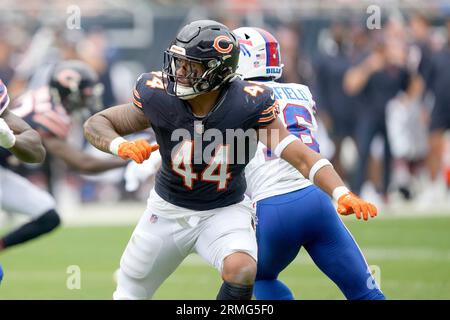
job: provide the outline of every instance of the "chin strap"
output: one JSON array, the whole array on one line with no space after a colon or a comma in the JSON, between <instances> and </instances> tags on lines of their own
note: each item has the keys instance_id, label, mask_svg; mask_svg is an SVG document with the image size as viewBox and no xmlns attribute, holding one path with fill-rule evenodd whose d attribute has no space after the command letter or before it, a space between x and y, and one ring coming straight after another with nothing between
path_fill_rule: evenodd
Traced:
<instances>
[{"instance_id":1,"label":"chin strap","mask_svg":"<svg viewBox=\"0 0 450 320\"><path fill-rule=\"evenodd\" d=\"M179 98L183 100L188 100L193 98L197 96L202 93L200 93L196 92L193 87L186 87L181 85L177 85L176 88L176 94L178 97Z\"/></svg>"},{"instance_id":2,"label":"chin strap","mask_svg":"<svg viewBox=\"0 0 450 320\"><path fill-rule=\"evenodd\" d=\"M218 90L223 84L231 82L239 78L239 75L236 73L232 73L227 76L224 79L220 84L213 88L209 90L205 91L199 91L201 92L195 91L196 90L192 87L188 87L180 85L176 85L176 93L179 98L183 100L188 100L194 98L199 95L205 93L216 90Z\"/></svg>"}]
</instances>

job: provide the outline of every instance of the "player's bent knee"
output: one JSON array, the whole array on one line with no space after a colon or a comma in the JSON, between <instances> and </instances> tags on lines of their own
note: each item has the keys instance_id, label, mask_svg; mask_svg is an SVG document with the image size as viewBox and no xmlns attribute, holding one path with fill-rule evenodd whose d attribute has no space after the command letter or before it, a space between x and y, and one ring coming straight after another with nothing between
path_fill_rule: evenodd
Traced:
<instances>
[{"instance_id":1,"label":"player's bent knee","mask_svg":"<svg viewBox=\"0 0 450 320\"><path fill-rule=\"evenodd\" d=\"M113 295L113 300L141 300L150 299L153 295L155 289L149 281L148 277L162 248L163 242L161 238L148 233L135 232L132 236L124 252L120 261L120 269L117 278L117 288Z\"/></svg>"},{"instance_id":2,"label":"player's bent knee","mask_svg":"<svg viewBox=\"0 0 450 320\"><path fill-rule=\"evenodd\" d=\"M163 242L161 238L148 233L143 233L136 232L132 236L121 259L120 264L121 270L129 277L137 279L143 279L149 274L159 254L163 244Z\"/></svg>"},{"instance_id":3,"label":"player's bent knee","mask_svg":"<svg viewBox=\"0 0 450 320\"><path fill-rule=\"evenodd\" d=\"M249 254L241 252L235 252L226 257L224 260L222 275L222 277L225 281L238 284L253 284L255 280L257 267L256 261Z\"/></svg>"}]
</instances>

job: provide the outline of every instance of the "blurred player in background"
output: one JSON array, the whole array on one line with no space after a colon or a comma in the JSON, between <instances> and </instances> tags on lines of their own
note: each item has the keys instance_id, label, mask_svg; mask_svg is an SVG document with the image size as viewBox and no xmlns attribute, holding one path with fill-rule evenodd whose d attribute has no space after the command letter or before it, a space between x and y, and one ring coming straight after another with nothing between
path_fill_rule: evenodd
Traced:
<instances>
[{"instance_id":1,"label":"blurred player in background","mask_svg":"<svg viewBox=\"0 0 450 320\"><path fill-rule=\"evenodd\" d=\"M12 113L8 108L10 101L6 87L0 79L0 151L2 154L7 153L13 153L19 160L30 163L39 163L43 161L46 154L39 134L34 130L23 120ZM4 189L0 188L0 192Z\"/></svg>"},{"instance_id":2,"label":"blurred player in background","mask_svg":"<svg viewBox=\"0 0 450 320\"><path fill-rule=\"evenodd\" d=\"M376 208L349 192L328 161L309 148L300 140L289 133L278 118L278 105L270 88L240 80L235 73L239 57L239 44L236 37L226 26L211 20L199 20L184 26L165 54L164 75L156 72L143 74L138 78L133 94L133 105L126 104L107 109L91 117L85 124L85 134L89 141L100 150L142 163L156 148L144 140L128 141L121 136L152 127L161 148L162 166L148 201L148 207L137 226L121 259L117 288L114 294L114 299L149 299L163 282L191 252L196 252L221 272L223 283L217 296L219 300L251 299L256 271L257 248L252 219L252 207L244 194L246 187L244 169L253 155L250 151L248 137L233 136L237 142L227 140L227 131L257 129L260 138L280 156L289 162L339 201L339 208L342 214L376 215ZM213 142L196 145L196 137L210 141L201 135L212 129L217 135ZM203 157L209 148L212 159ZM252 141L256 142L256 132ZM241 149L245 145L244 155Z\"/></svg>"},{"instance_id":3,"label":"blurred player in background","mask_svg":"<svg viewBox=\"0 0 450 320\"><path fill-rule=\"evenodd\" d=\"M391 18L373 40L375 44L373 51L358 63L347 70L343 79L343 86L346 93L354 97L358 107L358 111L355 116L355 135L359 158L355 172L353 189L357 192L361 192L363 185L366 180L372 142L377 134L381 136L384 143L382 165L383 170L372 176L382 180L375 182L376 193L383 197L384 202L389 202L388 193L391 180L392 164L392 152L386 124L386 111L389 101L401 92L409 93L417 90L421 91L422 80L419 74L413 72L408 64L407 45L405 41L405 32L402 22Z\"/></svg>"},{"instance_id":4,"label":"blurred player in background","mask_svg":"<svg viewBox=\"0 0 450 320\"><path fill-rule=\"evenodd\" d=\"M316 81L315 98L320 106L319 114L322 121L329 132L335 146L335 152L331 160L336 170L344 179L348 181L351 174L350 170L346 170L341 162L343 145L345 138L353 137L355 124L353 117L355 110L355 103L344 91L342 84L342 80L346 70L351 66L352 60L349 43L350 28L345 23L336 21L330 27L330 38L326 43L330 42L334 45L322 45L323 49L315 59L315 77Z\"/></svg>"},{"instance_id":5,"label":"blurred player in background","mask_svg":"<svg viewBox=\"0 0 450 320\"><path fill-rule=\"evenodd\" d=\"M98 83L98 78L94 71L86 64L78 61L65 61L56 65L51 75L49 85L26 93L11 104L11 110L8 114L15 118L20 117L32 128L38 132L49 155L60 158L72 169L81 173L87 173L94 174L126 165L126 161L114 158L110 159L99 159L87 154L70 144L67 139L71 125L71 117L76 113L91 112L98 106L101 95L101 89ZM56 204L54 198L47 192L36 186L26 179L10 170L2 169L3 175L1 180L3 195L1 201L2 209L12 213L19 213L30 217L31 221L0 238L0 251L10 247L27 241L54 230L60 223L60 218L55 208ZM3 151L1 158L1 164L6 167L11 153ZM39 147L39 143L34 143L30 151ZM13 154L17 156L17 151Z\"/></svg>"},{"instance_id":6,"label":"blurred player in background","mask_svg":"<svg viewBox=\"0 0 450 320\"><path fill-rule=\"evenodd\" d=\"M328 195L321 190L288 163L276 156L260 142L256 154L246 168L247 193L256 204L257 224L256 232L258 244L258 266L254 292L257 299L295 299L287 286L277 279L279 274L283 270L294 260L303 245L317 266L331 279L337 284L347 299L385 299L378 287L366 285L375 283L368 266L354 239L339 217ZM241 44L241 53L237 71L246 80L260 83L273 89L280 108L280 119L290 133L298 137L314 151L319 152L319 145L315 136L317 127L315 103L308 87L300 84L274 82L281 76L282 70L280 47L274 36L267 31L259 28L242 27L234 30ZM357 219L362 217L357 212ZM365 214L364 221L369 218Z\"/></svg>"},{"instance_id":7,"label":"blurred player in background","mask_svg":"<svg viewBox=\"0 0 450 320\"><path fill-rule=\"evenodd\" d=\"M32 163L39 163L43 161L46 153L39 134L34 130L24 121L16 116L7 109L10 101L6 87L0 79L0 203L3 207L4 200L10 196L10 188L14 186L9 186L10 178L10 172L4 168L4 155L9 154L13 154L22 161ZM23 193L26 190L15 190L25 199L27 195ZM3 279L3 270L0 264L0 284Z\"/></svg>"}]
</instances>

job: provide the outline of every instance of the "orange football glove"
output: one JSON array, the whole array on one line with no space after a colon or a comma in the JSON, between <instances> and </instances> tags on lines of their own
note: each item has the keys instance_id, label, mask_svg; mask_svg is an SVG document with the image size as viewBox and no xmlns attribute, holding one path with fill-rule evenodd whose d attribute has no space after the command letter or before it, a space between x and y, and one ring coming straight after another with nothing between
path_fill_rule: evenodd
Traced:
<instances>
[{"instance_id":1,"label":"orange football glove","mask_svg":"<svg viewBox=\"0 0 450 320\"><path fill-rule=\"evenodd\" d=\"M338 199L338 206L337 210L339 214L344 215L349 215L355 213L357 219L361 219L361 213L364 220L368 220L369 214L373 219L377 214L377 208L372 204L363 200L354 194L350 192L343 195Z\"/></svg>"},{"instance_id":2,"label":"orange football glove","mask_svg":"<svg viewBox=\"0 0 450 320\"><path fill-rule=\"evenodd\" d=\"M145 139L140 139L135 141L130 141L124 142L119 145L118 151L118 155L122 158L126 160L131 159L140 164L141 163L149 158L152 152L158 150L159 146L158 144L150 145Z\"/></svg>"}]
</instances>

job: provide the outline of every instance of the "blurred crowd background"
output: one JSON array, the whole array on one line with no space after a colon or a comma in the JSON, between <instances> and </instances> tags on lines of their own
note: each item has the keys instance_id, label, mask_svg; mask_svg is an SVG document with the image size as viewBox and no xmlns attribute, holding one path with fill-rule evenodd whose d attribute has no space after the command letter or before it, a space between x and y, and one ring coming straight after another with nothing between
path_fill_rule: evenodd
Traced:
<instances>
[{"instance_id":1,"label":"blurred crowd background","mask_svg":"<svg viewBox=\"0 0 450 320\"><path fill-rule=\"evenodd\" d=\"M76 0L29 0L25 1L1 0L0 6L0 77L8 87L12 99L44 82L50 65L63 59L80 59L91 65L99 74L105 89L103 100L104 107L129 102L134 81L140 73L162 69L163 53L181 26L192 20L209 18L221 21L232 29L242 26L266 27L281 43L281 61L284 65L282 81L306 84L310 87L316 102L321 125L319 140L324 155L333 160L334 166L354 191L381 206L414 204L414 208L434 209L438 207L450 210L450 139L447 131L450 120L450 1L430 0L423 1L289 0L204 1L200 0L131 0ZM148 197L149 183L132 193L125 192L122 168L97 176L81 176L73 174L59 162L49 158L41 167L17 165L16 169L44 188L49 188L58 201L81 203L100 201L143 200ZM82 138L81 124L74 123L71 140L99 156L105 156L90 147Z\"/></svg>"}]
</instances>

